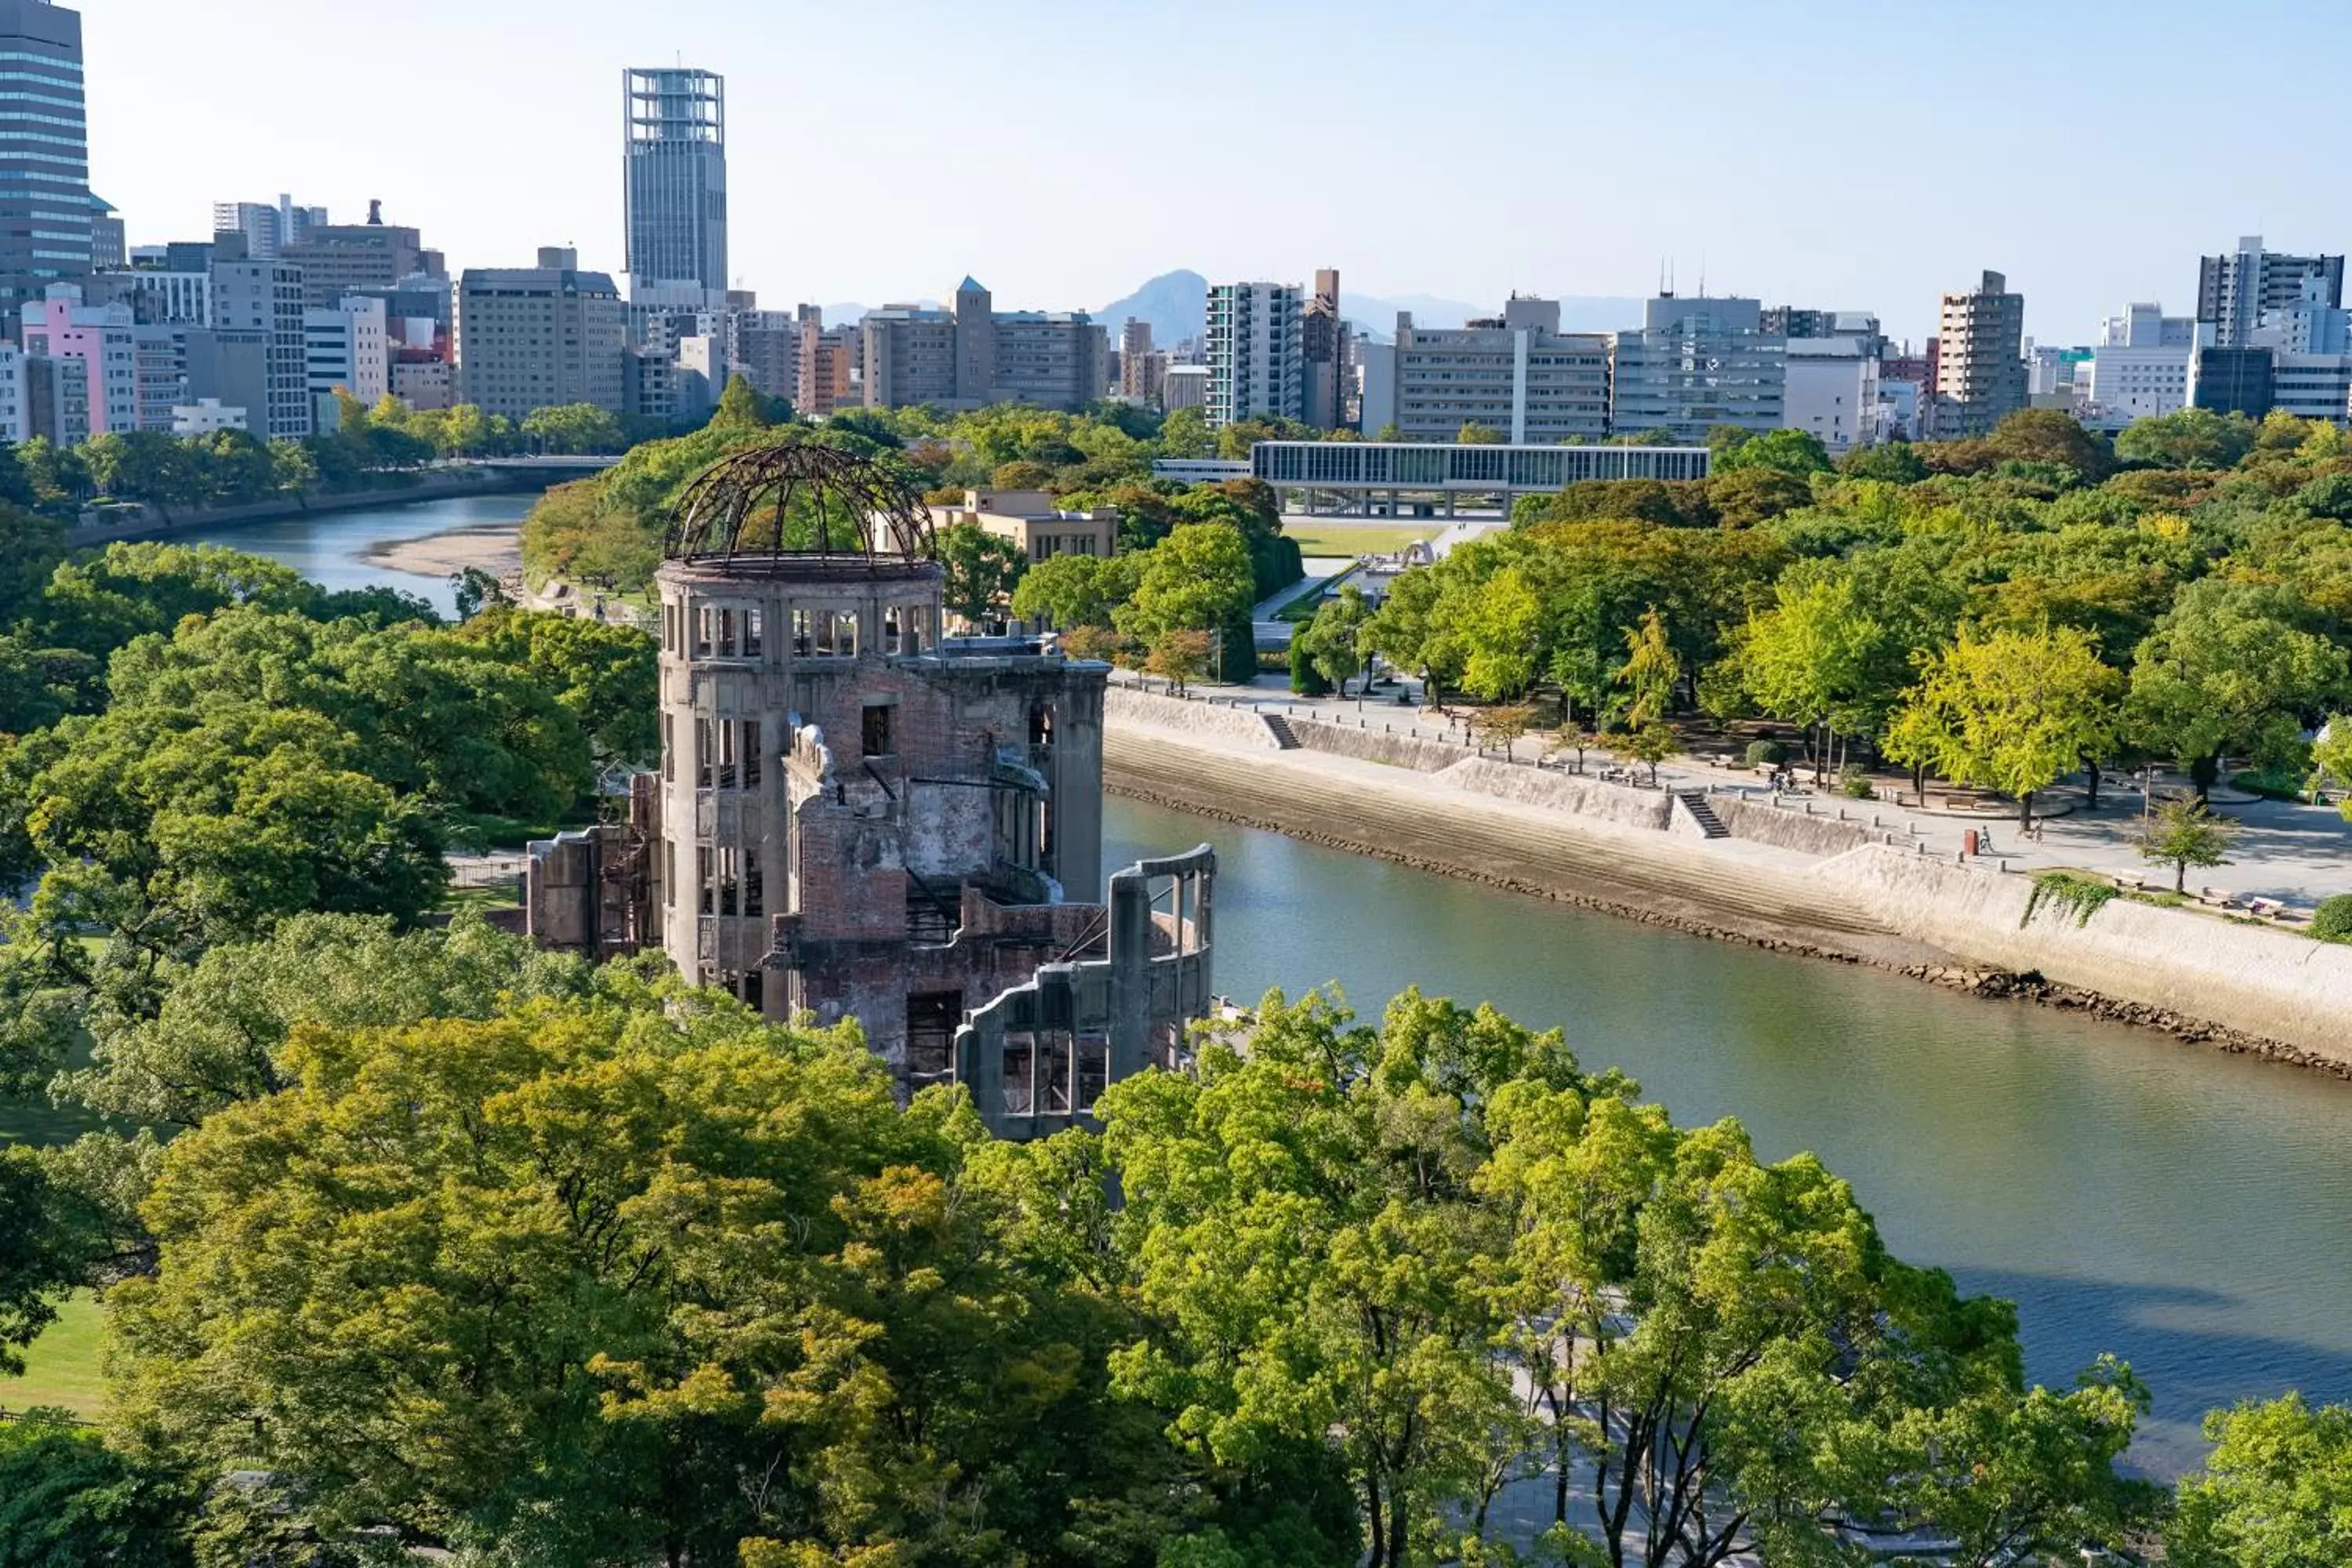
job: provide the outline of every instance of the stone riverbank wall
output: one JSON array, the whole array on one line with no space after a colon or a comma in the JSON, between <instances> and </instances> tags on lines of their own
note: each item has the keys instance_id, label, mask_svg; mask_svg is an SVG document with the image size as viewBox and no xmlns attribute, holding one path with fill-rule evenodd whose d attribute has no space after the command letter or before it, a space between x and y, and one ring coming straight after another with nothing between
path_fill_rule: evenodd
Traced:
<instances>
[{"instance_id":1,"label":"stone riverbank wall","mask_svg":"<svg viewBox=\"0 0 2352 1568\"><path fill-rule=\"evenodd\" d=\"M1289 719L1297 747L1286 751L1255 711L1111 688L1106 701L1106 781L1112 792L1713 938L1887 968L1992 995L2032 997L2352 1077L2352 949L2202 914L2112 899L2089 915L2045 900L2027 920L2032 879L1918 855L1902 831L1717 795L1708 803L1731 836L1709 840L1680 830L1668 795L1480 755L1471 749Z\"/></svg>"}]
</instances>

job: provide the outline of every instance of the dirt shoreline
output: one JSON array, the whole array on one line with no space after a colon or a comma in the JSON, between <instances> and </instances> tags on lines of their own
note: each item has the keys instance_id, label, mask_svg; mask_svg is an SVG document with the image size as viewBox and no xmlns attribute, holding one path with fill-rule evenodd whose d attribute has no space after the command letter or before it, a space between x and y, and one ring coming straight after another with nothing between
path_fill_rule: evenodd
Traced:
<instances>
[{"instance_id":1,"label":"dirt shoreline","mask_svg":"<svg viewBox=\"0 0 2352 1568\"><path fill-rule=\"evenodd\" d=\"M2352 1067L2285 1042L2217 1023L2023 973L1971 964L1948 954L1891 952L1885 943L1853 942L1841 933L1812 931L1788 937L1682 897L1662 899L1580 874L1506 875L1439 854L1423 853L1351 835L1311 801L1292 797L1273 813L1235 809L1229 800L1209 799L1208 757L1196 752L1187 788L1171 788L1167 774L1135 767L1106 748L1105 793L1335 849L1686 934L1792 956L1870 967L1990 1001L2024 1002L2160 1031L2177 1039L2352 1079Z\"/></svg>"},{"instance_id":2,"label":"dirt shoreline","mask_svg":"<svg viewBox=\"0 0 2352 1568\"><path fill-rule=\"evenodd\" d=\"M479 568L500 577L521 570L520 530L512 523L458 528L417 538L386 542L372 546L362 557L364 563L375 567L426 576L447 577L469 568Z\"/></svg>"}]
</instances>

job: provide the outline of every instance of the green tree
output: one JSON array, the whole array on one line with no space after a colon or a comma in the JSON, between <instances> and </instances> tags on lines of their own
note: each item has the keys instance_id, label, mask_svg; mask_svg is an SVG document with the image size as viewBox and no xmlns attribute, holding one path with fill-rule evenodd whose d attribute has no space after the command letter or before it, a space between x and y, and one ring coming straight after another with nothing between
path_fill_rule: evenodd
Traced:
<instances>
[{"instance_id":1,"label":"green tree","mask_svg":"<svg viewBox=\"0 0 2352 1568\"><path fill-rule=\"evenodd\" d=\"M2175 1511L2165 1531L2166 1561L2179 1568L2322 1568L2352 1556L2352 1408L2337 1405L2312 1408L2296 1394L2267 1403L2249 1402L2207 1415L2204 1436L2215 1445L2202 1469L2180 1480Z\"/></svg>"},{"instance_id":2,"label":"green tree","mask_svg":"<svg viewBox=\"0 0 2352 1568\"><path fill-rule=\"evenodd\" d=\"M1473 420L1465 422L1456 433L1455 443L1461 445L1499 444L1502 439L1500 432Z\"/></svg>"},{"instance_id":3,"label":"green tree","mask_svg":"<svg viewBox=\"0 0 2352 1568\"><path fill-rule=\"evenodd\" d=\"M2054 465L2073 469L2091 484L2103 480L2115 467L2115 457L2105 440L2085 429L2073 416L2055 409L2024 409L2005 416L1986 440L1997 458L2020 462Z\"/></svg>"},{"instance_id":4,"label":"green tree","mask_svg":"<svg viewBox=\"0 0 2352 1568\"><path fill-rule=\"evenodd\" d=\"M1133 594L1146 554L1107 557L1069 554L1057 555L1030 566L1022 575L1010 601L1013 615L1025 620L1045 619L1064 631L1081 626L1108 627L1116 608Z\"/></svg>"},{"instance_id":5,"label":"green tree","mask_svg":"<svg viewBox=\"0 0 2352 1568\"><path fill-rule=\"evenodd\" d=\"M1319 605L1312 621L1296 631L1294 645L1301 647L1321 678L1345 696L1348 680L1367 670L1360 638L1372 612L1365 595L1354 584L1343 584L1339 594Z\"/></svg>"},{"instance_id":6,"label":"green tree","mask_svg":"<svg viewBox=\"0 0 2352 1568\"><path fill-rule=\"evenodd\" d=\"M2185 892L2186 870L2192 866L2201 868L2228 864L2226 854L2240 831L2234 823L2212 814L2202 804L2169 801L2158 807L2141 833L2137 847L2143 859L2173 865L2176 871L2175 892Z\"/></svg>"},{"instance_id":7,"label":"green tree","mask_svg":"<svg viewBox=\"0 0 2352 1568\"><path fill-rule=\"evenodd\" d=\"M2207 577L2186 586L2137 651L2131 677L2130 714L2135 732L2148 749L2172 757L2187 769L2200 801L2206 797L2226 754L2246 754L2262 763L2288 760L2299 747L2304 720L2345 690L2347 655L2310 626L2311 611L2289 589Z\"/></svg>"},{"instance_id":8,"label":"green tree","mask_svg":"<svg viewBox=\"0 0 2352 1568\"><path fill-rule=\"evenodd\" d=\"M1775 604L1750 622L1737 655L1743 685L1766 714L1824 732L1814 756L1817 783L1832 762L1834 736L1843 721L1873 697L1884 701L1893 692L1874 683L1887 678L1874 656L1883 629L1862 601L1856 584L1845 574L1801 579L1793 572L1775 585Z\"/></svg>"},{"instance_id":9,"label":"green tree","mask_svg":"<svg viewBox=\"0 0 2352 1568\"><path fill-rule=\"evenodd\" d=\"M1213 648L1212 635L1207 631L1171 626L1151 638L1145 665L1146 671L1169 680L1179 696L1184 693L1192 683L1208 675Z\"/></svg>"},{"instance_id":10,"label":"green tree","mask_svg":"<svg viewBox=\"0 0 2352 1568\"><path fill-rule=\"evenodd\" d=\"M2344 793L2339 802L2339 810L2352 821L2352 715L2338 713L2330 717L2312 747L2312 759L2318 779L2322 781L2332 779Z\"/></svg>"},{"instance_id":11,"label":"green tree","mask_svg":"<svg viewBox=\"0 0 2352 1568\"><path fill-rule=\"evenodd\" d=\"M70 1568L115 1563L179 1568L190 1562L186 1532L195 1515L188 1498L164 1479L143 1472L105 1447L96 1432L76 1425L61 1412L35 1411L17 1421L0 1424L0 1568Z\"/></svg>"},{"instance_id":12,"label":"green tree","mask_svg":"<svg viewBox=\"0 0 2352 1568\"><path fill-rule=\"evenodd\" d=\"M2104 754L2118 733L2122 677L2100 660L2091 637L2076 628L2060 627L2032 634L2008 631L1979 637L1965 627L1958 642L1927 663L1886 746L1890 756L1932 767L1957 783L1995 789L2018 799L2021 822L2031 824L2034 794L2076 766L2082 756Z\"/></svg>"},{"instance_id":13,"label":"green tree","mask_svg":"<svg viewBox=\"0 0 2352 1568\"><path fill-rule=\"evenodd\" d=\"M121 1354L113 1432L129 1458L201 1479L258 1468L295 1480L310 1523L331 1543L386 1522L421 1542L586 1564L730 1562L748 1540L751 1560L843 1562L1149 1561L1140 1544L1084 1557L1078 1541L1146 1543L1202 1525L1244 1526L1215 1501L1234 1484L1183 1467L1151 1408L1111 1400L1102 1368L1135 1323L1116 1298L1085 1287L1083 1249L1061 1248L1054 1155L990 1152L962 1101L938 1092L904 1110L853 1026L820 1033L769 1028L731 1000L612 969L593 1003L538 1002L493 1019L368 1029L299 1027L285 1043L291 1088L208 1121L171 1143L146 1212L159 1245L155 1272L116 1287L110 1313Z\"/></svg>"},{"instance_id":14,"label":"green tree","mask_svg":"<svg viewBox=\"0 0 2352 1568\"><path fill-rule=\"evenodd\" d=\"M740 373L730 374L718 402L712 419L712 425L733 430L763 430L776 422L770 417L765 402Z\"/></svg>"},{"instance_id":15,"label":"green tree","mask_svg":"<svg viewBox=\"0 0 2352 1568\"><path fill-rule=\"evenodd\" d=\"M2227 468L2235 466L2253 447L2257 427L2242 415L2221 415L2208 409L2191 407L2137 420L2116 436L2115 453L2125 461L2170 468Z\"/></svg>"},{"instance_id":16,"label":"green tree","mask_svg":"<svg viewBox=\"0 0 2352 1568\"><path fill-rule=\"evenodd\" d=\"M1349 1027L1346 1012L1317 995L1294 1005L1268 996L1245 1055L1223 1042L1202 1047L1196 1076L1150 1074L1113 1086L1100 1102L1108 1156L1129 1202L1116 1223L1143 1302L1166 1329L1113 1359L1117 1386L1173 1410L1172 1435L1208 1461L1236 1466L1290 1444L1332 1442L1365 1518L1372 1563L1399 1566L1436 1544L1446 1503L1463 1495L1497 1424L1516 1426L1508 1373L1488 1352L1495 1318L1479 1286L1480 1259L1499 1237L1470 1185L1484 1151L1478 1098L1522 1074L1574 1083L1577 1069L1557 1034L1535 1036L1483 1009L1474 1015L1410 993L1392 1003L1381 1032Z\"/></svg>"},{"instance_id":17,"label":"green tree","mask_svg":"<svg viewBox=\"0 0 2352 1568\"><path fill-rule=\"evenodd\" d=\"M1727 474L1752 468L1769 468L1801 476L1830 471L1829 457L1820 439L1806 430L1781 429L1755 436L1741 441L1717 455L1711 467L1716 474Z\"/></svg>"},{"instance_id":18,"label":"green tree","mask_svg":"<svg viewBox=\"0 0 2352 1568\"><path fill-rule=\"evenodd\" d=\"M1210 630L1226 624L1235 614L1245 616L1254 603L1255 580L1246 542L1238 530L1225 523L1194 523L1180 526L1145 556L1140 575L1131 598L1115 612L1115 625L1128 635L1150 641L1167 630Z\"/></svg>"},{"instance_id":19,"label":"green tree","mask_svg":"<svg viewBox=\"0 0 2352 1568\"><path fill-rule=\"evenodd\" d=\"M943 605L970 626L983 627L1005 616L1029 562L1016 543L986 531L977 522L963 521L932 532L930 550L944 570Z\"/></svg>"},{"instance_id":20,"label":"green tree","mask_svg":"<svg viewBox=\"0 0 2352 1568\"><path fill-rule=\"evenodd\" d=\"M1639 626L1624 633L1627 658L1615 681L1626 690L1625 721L1634 730L1664 721L1673 708L1675 689L1681 676L1681 665L1668 637L1663 616L1654 606L1645 612Z\"/></svg>"},{"instance_id":21,"label":"green tree","mask_svg":"<svg viewBox=\"0 0 2352 1568\"><path fill-rule=\"evenodd\" d=\"M617 452L626 446L619 422L610 412L595 405L585 403L537 408L523 417L520 433L540 452L556 455L571 455Z\"/></svg>"},{"instance_id":22,"label":"green tree","mask_svg":"<svg viewBox=\"0 0 2352 1568\"><path fill-rule=\"evenodd\" d=\"M640 628L577 617L497 607L473 616L457 636L461 641L487 646L509 666L523 669L573 716L598 762L650 763L657 757L656 709L658 647L651 635Z\"/></svg>"},{"instance_id":23,"label":"green tree","mask_svg":"<svg viewBox=\"0 0 2352 1568\"><path fill-rule=\"evenodd\" d=\"M1842 476L1903 485L1916 484L1928 477L1927 467L1908 442L1899 440L1854 448L1839 458L1835 468Z\"/></svg>"}]
</instances>

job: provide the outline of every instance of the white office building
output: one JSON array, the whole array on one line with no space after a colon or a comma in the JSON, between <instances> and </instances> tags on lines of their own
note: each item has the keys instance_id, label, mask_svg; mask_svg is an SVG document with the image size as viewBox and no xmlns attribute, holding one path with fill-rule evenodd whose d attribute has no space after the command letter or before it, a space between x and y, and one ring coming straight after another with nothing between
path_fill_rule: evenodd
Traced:
<instances>
[{"instance_id":1,"label":"white office building","mask_svg":"<svg viewBox=\"0 0 2352 1568\"><path fill-rule=\"evenodd\" d=\"M2177 412L2188 405L2191 363L2200 342L2210 343L2213 328L2190 317L2165 317L2158 303L2139 301L2104 323L2092 358L2077 369L2086 422L2104 428L2120 428L2138 419Z\"/></svg>"},{"instance_id":2,"label":"white office building","mask_svg":"<svg viewBox=\"0 0 2352 1568\"><path fill-rule=\"evenodd\" d=\"M1786 427L1809 431L1833 456L1881 439L1881 400L1879 362L1873 338L1862 334L1789 339L1786 343L1783 416Z\"/></svg>"},{"instance_id":3,"label":"white office building","mask_svg":"<svg viewBox=\"0 0 2352 1568\"><path fill-rule=\"evenodd\" d=\"M1303 290L1299 285L1260 281L1214 285L1207 300L1207 364L1206 420L1213 427L1253 417L1302 418L1304 411Z\"/></svg>"},{"instance_id":4,"label":"white office building","mask_svg":"<svg viewBox=\"0 0 2352 1568\"><path fill-rule=\"evenodd\" d=\"M390 393L390 353L384 302L379 298L346 295L334 308L305 310L306 387L314 396L341 388L365 406L372 406Z\"/></svg>"},{"instance_id":5,"label":"white office building","mask_svg":"<svg viewBox=\"0 0 2352 1568\"><path fill-rule=\"evenodd\" d=\"M1406 442L1452 442L1465 425L1477 425L1514 445L1599 441L1608 434L1610 409L1610 343L1603 334L1563 334L1559 330L1559 307L1554 300L1514 296L1500 316L1473 320L1460 329L1434 330L1416 328L1409 312L1400 312L1396 321L1391 410L1376 424L1368 408L1364 422L1374 434L1392 419Z\"/></svg>"},{"instance_id":6,"label":"white office building","mask_svg":"<svg viewBox=\"0 0 2352 1568\"><path fill-rule=\"evenodd\" d=\"M241 407L226 406L218 398L204 398L173 408L171 427L172 434L184 437L207 435L226 430L245 430L247 426L247 410Z\"/></svg>"}]
</instances>

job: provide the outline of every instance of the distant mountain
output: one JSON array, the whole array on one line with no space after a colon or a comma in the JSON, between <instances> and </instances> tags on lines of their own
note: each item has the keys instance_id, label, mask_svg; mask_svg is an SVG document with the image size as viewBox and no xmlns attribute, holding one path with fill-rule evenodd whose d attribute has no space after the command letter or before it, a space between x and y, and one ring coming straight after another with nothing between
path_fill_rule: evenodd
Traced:
<instances>
[{"instance_id":1,"label":"distant mountain","mask_svg":"<svg viewBox=\"0 0 2352 1568\"><path fill-rule=\"evenodd\" d=\"M1196 271L1179 269L1151 279L1129 296L1112 301L1093 315L1103 325L1115 347L1123 324L1131 318L1150 322L1155 346L1167 349L1188 338L1198 338L1204 333L1207 279Z\"/></svg>"}]
</instances>

